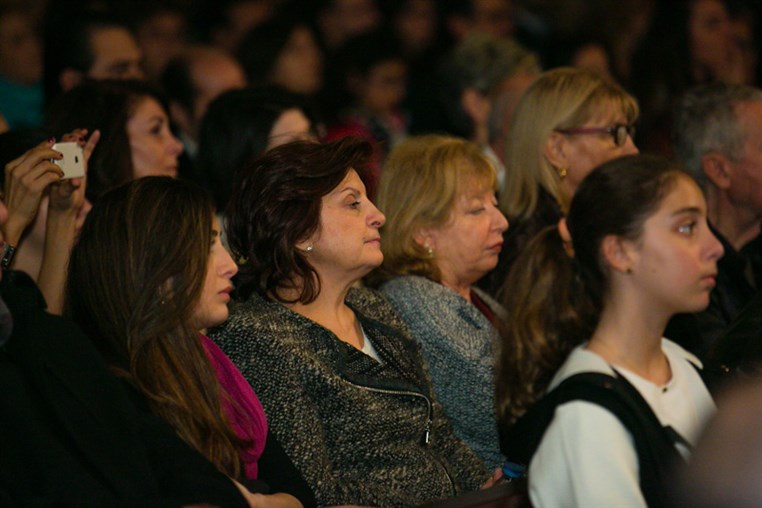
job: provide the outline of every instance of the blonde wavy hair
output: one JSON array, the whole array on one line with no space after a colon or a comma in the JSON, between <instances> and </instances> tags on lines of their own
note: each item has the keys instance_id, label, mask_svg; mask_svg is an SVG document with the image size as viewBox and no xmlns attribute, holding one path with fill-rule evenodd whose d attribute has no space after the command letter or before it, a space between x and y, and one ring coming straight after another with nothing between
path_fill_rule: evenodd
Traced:
<instances>
[{"instance_id":1,"label":"blonde wavy hair","mask_svg":"<svg viewBox=\"0 0 762 508\"><path fill-rule=\"evenodd\" d=\"M456 201L469 189L476 187L496 189L497 182L494 168L477 145L463 139L440 135L424 135L409 138L394 149L387 159L382 171L376 205L385 213L387 221L381 230L384 262L369 278L370 285L376 285L391 277L399 275L420 275L440 283L441 274L434 260L425 247L415 241L415 234L423 229L441 227L449 221Z\"/></svg>"},{"instance_id":2,"label":"blonde wavy hair","mask_svg":"<svg viewBox=\"0 0 762 508\"><path fill-rule=\"evenodd\" d=\"M525 92L515 110L506 145L505 161L506 171L504 187L500 197L500 208L509 219L524 220L533 214L537 205L540 186L559 203L563 211L567 209L571 196L565 196L562 192L558 170L551 165L544 155L545 144L554 130L579 127L594 117L612 103L624 113L628 124L634 123L640 113L636 100L620 86L592 72L574 68L558 68L542 73Z\"/></svg>"}]
</instances>

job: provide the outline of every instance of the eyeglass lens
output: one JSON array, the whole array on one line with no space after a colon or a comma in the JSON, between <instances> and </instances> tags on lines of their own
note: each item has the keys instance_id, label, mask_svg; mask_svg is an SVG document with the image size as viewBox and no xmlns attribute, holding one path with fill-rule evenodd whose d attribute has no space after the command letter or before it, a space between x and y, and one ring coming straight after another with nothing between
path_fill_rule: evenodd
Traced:
<instances>
[{"instance_id":1,"label":"eyeglass lens","mask_svg":"<svg viewBox=\"0 0 762 508\"><path fill-rule=\"evenodd\" d=\"M615 126L614 135L614 141L617 146L623 146L626 142L628 136L633 137L635 130L634 126L620 124L620 125Z\"/></svg>"}]
</instances>

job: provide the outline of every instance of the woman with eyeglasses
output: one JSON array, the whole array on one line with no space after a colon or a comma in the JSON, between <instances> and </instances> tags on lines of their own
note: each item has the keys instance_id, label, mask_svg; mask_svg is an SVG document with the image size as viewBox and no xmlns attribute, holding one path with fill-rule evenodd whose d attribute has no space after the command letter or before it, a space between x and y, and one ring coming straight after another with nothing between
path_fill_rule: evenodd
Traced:
<instances>
[{"instance_id":1,"label":"woman with eyeglasses","mask_svg":"<svg viewBox=\"0 0 762 508\"><path fill-rule=\"evenodd\" d=\"M516 108L506 144L506 180L499 199L501 210L512 225L505 235L505 242L497 268L480 282L480 286L495 295L502 294L502 287L515 258L535 235L546 226L554 224L565 215L572 197L580 183L594 167L614 158L639 152L633 143L634 125L640 111L636 100L618 85L589 71L571 68L557 68L544 73L527 89Z\"/></svg>"}]
</instances>

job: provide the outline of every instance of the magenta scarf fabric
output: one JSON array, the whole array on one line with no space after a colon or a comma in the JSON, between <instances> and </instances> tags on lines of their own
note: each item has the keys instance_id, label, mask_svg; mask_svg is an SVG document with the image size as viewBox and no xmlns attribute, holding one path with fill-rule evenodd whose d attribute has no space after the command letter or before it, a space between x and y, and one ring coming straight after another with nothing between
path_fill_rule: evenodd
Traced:
<instances>
[{"instance_id":1,"label":"magenta scarf fabric","mask_svg":"<svg viewBox=\"0 0 762 508\"><path fill-rule=\"evenodd\" d=\"M241 460L244 465L246 479L257 479L258 473L258 460L264 448L267 434L267 422L263 408L254 391L236 367L211 339L203 335L199 336L222 388L230 397L222 397L222 404L227 416L236 435L252 443L249 447L241 451Z\"/></svg>"}]
</instances>

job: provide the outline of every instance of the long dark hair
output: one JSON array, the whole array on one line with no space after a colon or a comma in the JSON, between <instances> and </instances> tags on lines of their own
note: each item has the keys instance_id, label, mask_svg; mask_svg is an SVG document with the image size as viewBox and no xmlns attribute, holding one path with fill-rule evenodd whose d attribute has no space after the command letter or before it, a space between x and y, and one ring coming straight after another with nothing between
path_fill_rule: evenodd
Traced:
<instances>
[{"instance_id":1,"label":"long dark hair","mask_svg":"<svg viewBox=\"0 0 762 508\"><path fill-rule=\"evenodd\" d=\"M219 211L225 209L230 198L236 173L266 151L273 126L284 112L294 109L302 111L314 126L316 122L306 104L300 97L276 86L258 86L225 92L211 102L200 126L197 162L198 168L214 197Z\"/></svg>"},{"instance_id":2,"label":"long dark hair","mask_svg":"<svg viewBox=\"0 0 762 508\"><path fill-rule=\"evenodd\" d=\"M221 406L221 388L201 343L192 318L203 289L212 237L213 202L205 191L187 182L164 177L146 177L131 182L106 193L88 216L70 261L67 292L67 310L93 341L117 375L126 379L147 398L152 411L173 426L180 436L230 477L238 477L241 471L238 449L243 444L232 430Z\"/></svg>"},{"instance_id":3,"label":"long dark hair","mask_svg":"<svg viewBox=\"0 0 762 508\"><path fill-rule=\"evenodd\" d=\"M291 303L298 301L305 304L314 301L320 291L320 279L305 254L296 248L296 244L310 237L319 227L323 197L339 185L351 168L355 170L363 181L367 182L368 166L373 148L367 141L349 137L325 144L310 142L293 142L273 148L240 172L228 207L226 231L230 247L240 266L238 277L239 292L244 298L256 291L260 295L283 299L278 290L297 289L299 294Z\"/></svg>"},{"instance_id":4,"label":"long dark hair","mask_svg":"<svg viewBox=\"0 0 762 508\"><path fill-rule=\"evenodd\" d=\"M51 106L46 125L48 130L56 135L72 131L77 128L87 128L91 134L96 128L101 130L101 137L89 161L87 191L88 199L94 203L106 191L129 181L133 178L134 172L131 149L127 129L127 123L140 103L147 98L156 100L168 112L166 101L159 91L145 82L128 80L101 80L99 81L88 81L62 94Z\"/></svg>"},{"instance_id":5,"label":"long dark hair","mask_svg":"<svg viewBox=\"0 0 762 508\"><path fill-rule=\"evenodd\" d=\"M640 236L644 222L659 206L680 177L691 178L680 167L667 159L645 155L633 155L612 160L598 167L585 178L572 199L566 222L572 241L571 245L565 244L556 226L548 227L535 237L517 259L508 276L504 304L509 315L504 328L496 374L496 398L498 418L502 425L510 425L545 391L552 377L574 347L589 339L594 331L608 291L608 269L599 251L604 237L611 235L634 240Z\"/></svg>"}]
</instances>

